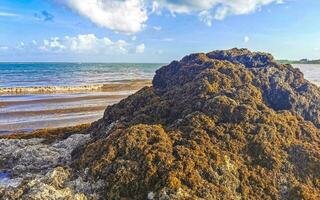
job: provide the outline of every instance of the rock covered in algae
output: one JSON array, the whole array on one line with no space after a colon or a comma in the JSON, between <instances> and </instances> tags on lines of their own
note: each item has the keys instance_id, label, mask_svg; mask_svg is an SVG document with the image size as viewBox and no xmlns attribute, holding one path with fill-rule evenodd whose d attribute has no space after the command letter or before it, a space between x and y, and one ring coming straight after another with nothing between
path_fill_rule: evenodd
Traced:
<instances>
[{"instance_id":1,"label":"rock covered in algae","mask_svg":"<svg viewBox=\"0 0 320 200\"><path fill-rule=\"evenodd\" d=\"M320 199L320 89L306 80L301 72L289 65L277 64L270 54L251 52L245 49L233 49L225 51L215 51L208 53L192 54L159 69L153 80L153 86L144 88L118 103L107 108L102 119L94 123L86 132L91 135L65 135L47 140L38 139L20 140L0 140L0 169L11 170L17 174L32 174L24 177L19 186L11 183L5 187L0 186L0 199L50 199L55 200L66 199L70 200L95 199L157 199L161 200L184 199L278 199L284 200Z\"/></svg>"},{"instance_id":2,"label":"rock covered in algae","mask_svg":"<svg viewBox=\"0 0 320 200\"><path fill-rule=\"evenodd\" d=\"M270 54L251 52L245 49L233 49L225 51L215 51L208 53L192 54L159 69L154 78L152 87L146 87L118 103L107 108L102 119L94 123L90 129L91 141L77 148L73 153L73 169L86 174L93 180L103 180L103 189L98 192L102 199L289 199L320 199L320 89L306 80L301 72L289 65L277 64Z\"/></svg>"}]
</instances>

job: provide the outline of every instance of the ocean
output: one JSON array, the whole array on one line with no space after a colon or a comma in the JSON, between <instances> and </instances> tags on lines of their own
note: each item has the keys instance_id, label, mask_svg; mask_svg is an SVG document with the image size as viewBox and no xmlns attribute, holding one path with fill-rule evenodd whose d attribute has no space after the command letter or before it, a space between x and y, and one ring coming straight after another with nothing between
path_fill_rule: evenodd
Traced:
<instances>
[{"instance_id":1,"label":"ocean","mask_svg":"<svg viewBox=\"0 0 320 200\"><path fill-rule=\"evenodd\" d=\"M162 66L164 64L147 64L125 63L0 63L0 88L9 87L23 87L46 86L75 86L92 85L109 83L120 82L124 80L147 79L152 79L153 76L156 69Z\"/></svg>"},{"instance_id":2,"label":"ocean","mask_svg":"<svg viewBox=\"0 0 320 200\"><path fill-rule=\"evenodd\" d=\"M319 86L320 86L320 65L318 64L295 64L294 67L298 68L303 72L306 79L310 81Z\"/></svg>"},{"instance_id":3,"label":"ocean","mask_svg":"<svg viewBox=\"0 0 320 200\"><path fill-rule=\"evenodd\" d=\"M107 106L115 103L136 91L146 85L150 85L151 80L155 73L156 69L160 68L163 64L112 63L0 63L0 134L3 134L20 131L31 131L35 129L71 126L84 123L89 123L102 117L104 111Z\"/></svg>"},{"instance_id":4,"label":"ocean","mask_svg":"<svg viewBox=\"0 0 320 200\"><path fill-rule=\"evenodd\" d=\"M135 92L142 87L150 84L156 70L165 64L112 63L0 63L0 133L5 134L20 131L31 131L35 129L71 126L85 123L89 123L101 118L106 107L115 103ZM320 85L320 65L293 65L300 69L305 74L305 78L316 84Z\"/></svg>"}]
</instances>

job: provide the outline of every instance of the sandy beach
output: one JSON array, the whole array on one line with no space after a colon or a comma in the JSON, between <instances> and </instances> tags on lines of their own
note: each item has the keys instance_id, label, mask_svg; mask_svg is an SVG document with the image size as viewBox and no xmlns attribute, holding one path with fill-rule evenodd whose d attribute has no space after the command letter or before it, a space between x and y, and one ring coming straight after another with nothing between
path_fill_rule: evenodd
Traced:
<instances>
[{"instance_id":1,"label":"sandy beach","mask_svg":"<svg viewBox=\"0 0 320 200\"><path fill-rule=\"evenodd\" d=\"M9 88L0 88L0 134L7 134L17 132L28 132L36 129L45 128L51 128L73 126L81 124L90 123L102 117L104 111L107 106L118 102L122 99L142 88L151 84L151 80L131 80L120 83L102 84L99 87L95 86L87 86L49 87L31 87Z\"/></svg>"}]
</instances>

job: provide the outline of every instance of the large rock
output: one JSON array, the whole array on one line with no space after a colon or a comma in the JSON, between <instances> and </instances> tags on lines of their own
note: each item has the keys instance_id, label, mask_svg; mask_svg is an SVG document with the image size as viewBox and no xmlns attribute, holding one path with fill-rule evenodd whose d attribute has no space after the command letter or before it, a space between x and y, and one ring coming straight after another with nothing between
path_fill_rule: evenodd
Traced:
<instances>
[{"instance_id":1,"label":"large rock","mask_svg":"<svg viewBox=\"0 0 320 200\"><path fill-rule=\"evenodd\" d=\"M49 170L57 166L66 165L70 164L71 158L71 153L77 146L82 145L89 139L90 135L79 134L75 134L67 138L67 139L48 144L43 142L43 139L9 139L11 140L4 139L0 139L0 170L5 171L9 173L14 176L25 176L29 173L44 174Z\"/></svg>"},{"instance_id":2,"label":"large rock","mask_svg":"<svg viewBox=\"0 0 320 200\"><path fill-rule=\"evenodd\" d=\"M0 140L0 171L8 172L13 176L9 181L6 174L0 174L6 181L0 180L0 199L50 199L54 200L67 199L162 199L281 199L285 200L306 199L320 199L320 107L320 89L306 80L301 72L289 65L281 65L276 63L271 55L263 53L254 53L244 49L232 49L227 51L216 51L205 54L192 54L159 69L154 78L152 87L146 87L118 103L107 108L103 118L94 123L88 131L92 136L77 134L50 142L40 139L18 140Z\"/></svg>"},{"instance_id":3,"label":"large rock","mask_svg":"<svg viewBox=\"0 0 320 200\"><path fill-rule=\"evenodd\" d=\"M0 179L0 199L7 200L60 200L64 199L77 200L98 199L98 195L95 193L96 187L100 187L101 182L91 182L83 176L82 177L74 171L68 167L71 161L71 153L77 146L82 145L87 142L90 136L83 134L75 134L64 139L49 143L42 139L0 139L0 171L3 175Z\"/></svg>"},{"instance_id":4,"label":"large rock","mask_svg":"<svg viewBox=\"0 0 320 200\"><path fill-rule=\"evenodd\" d=\"M289 65L281 65L276 63L271 55L263 53L253 53L245 49L233 49L226 51L216 51L205 54L192 54L159 69L153 80L153 87L146 87L117 104L107 108L103 118L92 125L90 129L92 140L73 151L73 168L83 173L86 172L92 180L103 180L104 184L103 189L98 192L102 199L310 199L320 199L320 89L303 78L303 73Z\"/></svg>"},{"instance_id":5,"label":"large rock","mask_svg":"<svg viewBox=\"0 0 320 200\"><path fill-rule=\"evenodd\" d=\"M19 187L5 187L7 188L0 187L0 199L7 200L90 200L97 200L98 198L93 189L99 186L98 182L93 184L96 184L92 186L93 183L89 183L84 181L80 179L72 180L71 169L61 167L57 167L49 170L45 175L38 175L29 180L26 180L19 185Z\"/></svg>"}]
</instances>

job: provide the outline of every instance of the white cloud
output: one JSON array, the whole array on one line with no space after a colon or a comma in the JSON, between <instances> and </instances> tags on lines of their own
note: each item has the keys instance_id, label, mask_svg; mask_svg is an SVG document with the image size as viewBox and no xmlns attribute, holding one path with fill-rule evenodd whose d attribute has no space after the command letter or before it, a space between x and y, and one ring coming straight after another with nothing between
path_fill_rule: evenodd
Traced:
<instances>
[{"instance_id":1,"label":"white cloud","mask_svg":"<svg viewBox=\"0 0 320 200\"><path fill-rule=\"evenodd\" d=\"M44 51L59 53L60 52L73 53L96 54L126 54L129 50L130 44L123 40L113 41L106 37L100 38L97 37L93 34L85 34L87 35L66 36L62 38L56 37L49 39L44 40L41 43L37 42L32 44L38 44L38 49Z\"/></svg>"},{"instance_id":2,"label":"white cloud","mask_svg":"<svg viewBox=\"0 0 320 200\"><path fill-rule=\"evenodd\" d=\"M211 27L212 25L212 23L213 17L211 13L205 10L205 11L200 12L198 16L199 16L200 21L204 22L207 26Z\"/></svg>"},{"instance_id":3,"label":"white cloud","mask_svg":"<svg viewBox=\"0 0 320 200\"><path fill-rule=\"evenodd\" d=\"M206 25L211 26L213 20L222 20L228 16L235 15L241 15L251 13L261 9L264 6L273 3L282 4L285 0L51 0L53 1L57 1L65 5L81 15L86 17L99 26L104 27L117 32L134 33L141 31L146 26L146 22L148 19L148 14L154 13L160 15L163 10L167 10L174 16L179 13L192 14L198 15L200 20L204 22Z\"/></svg>"},{"instance_id":4,"label":"white cloud","mask_svg":"<svg viewBox=\"0 0 320 200\"><path fill-rule=\"evenodd\" d=\"M161 13L161 9L159 3L157 1L153 1L152 4L151 14L152 13L156 13L158 15L162 14Z\"/></svg>"},{"instance_id":5,"label":"white cloud","mask_svg":"<svg viewBox=\"0 0 320 200\"><path fill-rule=\"evenodd\" d=\"M0 16L3 17L15 17L20 16L18 14L6 12L0 12Z\"/></svg>"},{"instance_id":6,"label":"white cloud","mask_svg":"<svg viewBox=\"0 0 320 200\"><path fill-rule=\"evenodd\" d=\"M24 49L25 47L25 43L23 42L19 42L16 46L15 48L20 49Z\"/></svg>"},{"instance_id":7,"label":"white cloud","mask_svg":"<svg viewBox=\"0 0 320 200\"><path fill-rule=\"evenodd\" d=\"M3 51L8 50L10 48L6 46L0 46L0 50Z\"/></svg>"},{"instance_id":8,"label":"white cloud","mask_svg":"<svg viewBox=\"0 0 320 200\"><path fill-rule=\"evenodd\" d=\"M66 54L78 55L76 54L85 55L118 55L139 53L143 53L145 49L145 45L142 43L137 46L132 39L128 42L124 40L112 40L107 37L98 37L94 34L80 34L74 36L54 37L40 41L32 40L29 42L20 42L14 47L0 46L0 51L11 49L20 52L25 52L52 54Z\"/></svg>"},{"instance_id":9,"label":"white cloud","mask_svg":"<svg viewBox=\"0 0 320 200\"><path fill-rule=\"evenodd\" d=\"M160 26L153 26L153 29L157 31L163 30L162 29L162 27Z\"/></svg>"},{"instance_id":10,"label":"white cloud","mask_svg":"<svg viewBox=\"0 0 320 200\"><path fill-rule=\"evenodd\" d=\"M62 43L59 37L54 37L49 40L45 40L43 41L43 45L39 47L41 50L50 51L61 51L66 48Z\"/></svg>"},{"instance_id":11,"label":"white cloud","mask_svg":"<svg viewBox=\"0 0 320 200\"><path fill-rule=\"evenodd\" d=\"M181 0L177 1L167 0L156 0L156 7L155 5L152 12L156 12L156 10L165 9L169 10L172 13L188 13L186 14L194 13L198 13L200 20L207 24L209 26L213 25L211 21L214 19L217 20L222 20L228 16L233 15L241 15L251 13L259 9L263 6L273 3L279 3L277 4L283 3L283 0Z\"/></svg>"},{"instance_id":12,"label":"white cloud","mask_svg":"<svg viewBox=\"0 0 320 200\"><path fill-rule=\"evenodd\" d=\"M141 45L136 46L136 53L144 53L145 49L145 45L143 44L139 44Z\"/></svg>"},{"instance_id":13,"label":"white cloud","mask_svg":"<svg viewBox=\"0 0 320 200\"><path fill-rule=\"evenodd\" d=\"M136 41L137 37L136 36L132 36L131 39L132 41Z\"/></svg>"},{"instance_id":14,"label":"white cloud","mask_svg":"<svg viewBox=\"0 0 320 200\"><path fill-rule=\"evenodd\" d=\"M245 36L244 38L244 42L247 43L251 40L250 39L249 36Z\"/></svg>"},{"instance_id":15,"label":"white cloud","mask_svg":"<svg viewBox=\"0 0 320 200\"><path fill-rule=\"evenodd\" d=\"M167 0L155 0L157 3L156 9L165 8L174 13L188 13L196 11L200 11L209 10L216 7L218 12L225 13L227 14L225 10L229 12L228 14L245 14L254 11L262 6L272 3L277 3L279 4L284 3L283 0L181 0L177 1Z\"/></svg>"},{"instance_id":16,"label":"white cloud","mask_svg":"<svg viewBox=\"0 0 320 200\"><path fill-rule=\"evenodd\" d=\"M172 38L164 38L160 40L167 42L171 42L175 40Z\"/></svg>"},{"instance_id":17,"label":"white cloud","mask_svg":"<svg viewBox=\"0 0 320 200\"><path fill-rule=\"evenodd\" d=\"M165 52L164 51L160 49L161 50L157 50L156 53L160 55L161 55Z\"/></svg>"},{"instance_id":18,"label":"white cloud","mask_svg":"<svg viewBox=\"0 0 320 200\"><path fill-rule=\"evenodd\" d=\"M84 16L88 18L94 23L102 27L108 28L115 31L120 32L133 33L141 31L145 25L148 18L144 0L57 0L66 5L75 11Z\"/></svg>"}]
</instances>

